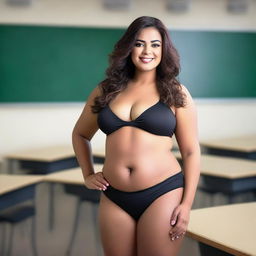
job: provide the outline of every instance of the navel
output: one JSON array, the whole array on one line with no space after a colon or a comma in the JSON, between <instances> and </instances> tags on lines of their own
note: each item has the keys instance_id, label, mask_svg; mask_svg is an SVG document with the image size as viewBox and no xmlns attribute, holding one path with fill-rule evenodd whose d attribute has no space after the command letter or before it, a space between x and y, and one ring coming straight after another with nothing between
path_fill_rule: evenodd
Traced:
<instances>
[{"instance_id":1,"label":"navel","mask_svg":"<svg viewBox=\"0 0 256 256\"><path fill-rule=\"evenodd\" d=\"M127 168L130 174L131 174L134 168L129 166L127 166Z\"/></svg>"}]
</instances>

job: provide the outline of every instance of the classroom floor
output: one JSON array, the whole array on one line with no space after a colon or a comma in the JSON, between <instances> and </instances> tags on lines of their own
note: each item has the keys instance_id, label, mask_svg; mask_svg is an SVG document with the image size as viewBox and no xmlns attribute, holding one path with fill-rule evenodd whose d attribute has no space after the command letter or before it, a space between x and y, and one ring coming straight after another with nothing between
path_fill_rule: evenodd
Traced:
<instances>
[{"instance_id":1,"label":"classroom floor","mask_svg":"<svg viewBox=\"0 0 256 256\"><path fill-rule=\"evenodd\" d=\"M39 256L64 256L68 255L77 256L103 256L99 239L99 235L93 221L94 209L92 203L83 202L80 211L80 215L78 227L71 253L67 255L67 250L71 235L72 226L74 221L77 199L76 197L65 193L61 184L55 184L54 189L54 205L55 209L54 218L54 226L52 230L49 229L48 214L49 190L50 186L49 183L42 183L37 186L36 203L37 210L36 221L36 244ZM31 218L23 222L15 225L12 250L11 256L28 256L32 255L32 251L30 242ZM226 198L219 194L212 197L207 196L198 191L195 200L193 208L199 208L213 205L222 205L227 203ZM191 239L185 237L179 256L200 256L200 255L197 243ZM253 201L253 194L248 193L236 197L235 202ZM3 235L4 225L0 224L0 249L3 245ZM10 230L9 226L6 231L5 238L7 237Z\"/></svg>"}]
</instances>

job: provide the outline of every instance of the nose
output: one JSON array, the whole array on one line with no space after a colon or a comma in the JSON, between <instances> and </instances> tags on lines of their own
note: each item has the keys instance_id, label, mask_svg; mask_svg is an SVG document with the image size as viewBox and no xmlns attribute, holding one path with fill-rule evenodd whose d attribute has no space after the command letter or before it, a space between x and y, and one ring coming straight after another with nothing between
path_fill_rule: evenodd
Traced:
<instances>
[{"instance_id":1,"label":"nose","mask_svg":"<svg viewBox=\"0 0 256 256\"><path fill-rule=\"evenodd\" d=\"M143 53L147 55L152 52L151 51L150 45L145 44L144 48L143 49Z\"/></svg>"}]
</instances>

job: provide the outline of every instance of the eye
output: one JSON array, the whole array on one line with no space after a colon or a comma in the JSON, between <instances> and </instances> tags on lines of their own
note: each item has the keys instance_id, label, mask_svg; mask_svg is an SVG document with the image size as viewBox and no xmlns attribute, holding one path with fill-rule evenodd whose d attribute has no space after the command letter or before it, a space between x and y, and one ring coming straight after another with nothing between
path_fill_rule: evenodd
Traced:
<instances>
[{"instance_id":1,"label":"eye","mask_svg":"<svg viewBox=\"0 0 256 256\"><path fill-rule=\"evenodd\" d=\"M151 47L155 48L160 47L160 44L155 43L151 45L153 46Z\"/></svg>"},{"instance_id":2,"label":"eye","mask_svg":"<svg viewBox=\"0 0 256 256\"><path fill-rule=\"evenodd\" d=\"M137 43L139 42L135 43L135 47L140 47L144 45L141 43Z\"/></svg>"}]
</instances>

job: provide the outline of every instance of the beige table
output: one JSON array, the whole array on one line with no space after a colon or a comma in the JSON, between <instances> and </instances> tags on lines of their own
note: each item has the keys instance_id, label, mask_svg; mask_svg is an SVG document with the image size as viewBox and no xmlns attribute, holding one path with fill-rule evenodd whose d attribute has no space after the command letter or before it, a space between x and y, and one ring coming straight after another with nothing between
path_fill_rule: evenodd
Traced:
<instances>
[{"instance_id":1,"label":"beige table","mask_svg":"<svg viewBox=\"0 0 256 256\"><path fill-rule=\"evenodd\" d=\"M201 157L201 172L200 170L201 175L204 175L229 179L237 179L242 178L255 177L256 175L256 162L251 160L242 159L230 157L211 155L205 154L201 154L200 159ZM176 157L178 161L182 162L182 158L180 152L178 151L174 151L173 153L175 157Z\"/></svg>"},{"instance_id":2,"label":"beige table","mask_svg":"<svg viewBox=\"0 0 256 256\"><path fill-rule=\"evenodd\" d=\"M63 184L66 192L81 197L81 200L85 200L89 201L98 202L100 193L100 191L88 189L85 187L82 172L83 171L79 168L72 168L74 169L70 169L46 175L45 174L44 181L47 182L55 183L59 183ZM95 172L100 171L102 170L103 166L102 164L94 164L94 168ZM50 201L50 204L49 206L50 212L54 211L53 206ZM51 216L53 215L51 212L50 217Z\"/></svg>"},{"instance_id":3,"label":"beige table","mask_svg":"<svg viewBox=\"0 0 256 256\"><path fill-rule=\"evenodd\" d=\"M33 185L42 181L43 181L43 176L35 175L12 175L0 174L0 195L3 195L9 192L11 192L28 186Z\"/></svg>"},{"instance_id":4,"label":"beige table","mask_svg":"<svg viewBox=\"0 0 256 256\"><path fill-rule=\"evenodd\" d=\"M42 181L43 181L43 177L38 175L11 175L1 174L0 177L0 210L2 210L18 203L34 197L35 187L36 184Z\"/></svg>"},{"instance_id":5,"label":"beige table","mask_svg":"<svg viewBox=\"0 0 256 256\"><path fill-rule=\"evenodd\" d=\"M237 195L246 195L247 192L250 192L251 196L255 198L256 184L256 163L255 161L229 157L209 155L201 155L201 173L200 182L198 186L198 190L202 191L208 195L212 196L212 194L222 192L227 199L229 203L234 203ZM244 197L243 201L253 200L249 198Z\"/></svg>"},{"instance_id":6,"label":"beige table","mask_svg":"<svg viewBox=\"0 0 256 256\"><path fill-rule=\"evenodd\" d=\"M222 156L206 155L202 154L204 155L201 155L201 174L218 177L221 177L229 179L234 179L251 177L255 177L256 175L256 162L251 160L240 159Z\"/></svg>"},{"instance_id":7,"label":"beige table","mask_svg":"<svg viewBox=\"0 0 256 256\"><path fill-rule=\"evenodd\" d=\"M202 243L226 252L233 255L239 256L256 255L256 201L251 203L236 204L193 210L191 211L190 220L187 233L188 236ZM208 255L220 255L216 253L212 254L209 251Z\"/></svg>"},{"instance_id":8,"label":"beige table","mask_svg":"<svg viewBox=\"0 0 256 256\"><path fill-rule=\"evenodd\" d=\"M254 197L256 196L252 193L256 190L256 161L249 160L238 158L229 157L212 155L202 154L201 159L200 180L197 188L212 199L213 199L212 194L222 192L227 199L229 203L233 203L236 195L241 194L245 192L250 192L251 196ZM174 152L175 156L182 166L182 160L180 152ZM202 208L202 204L198 202L200 207L200 204ZM249 201L248 197L246 200Z\"/></svg>"},{"instance_id":9,"label":"beige table","mask_svg":"<svg viewBox=\"0 0 256 256\"><path fill-rule=\"evenodd\" d=\"M200 145L201 145L203 150L205 150L207 154L223 155L243 158L256 160L256 134L251 135L226 138L211 140L206 140L200 141Z\"/></svg>"},{"instance_id":10,"label":"beige table","mask_svg":"<svg viewBox=\"0 0 256 256\"><path fill-rule=\"evenodd\" d=\"M36 148L28 150L23 150L11 153L4 156L6 160L7 158L9 172L13 173L12 172L18 169L26 169L30 170L34 174L45 174L50 173L61 170L73 168L78 166L76 158L72 145L58 145L56 146L51 146ZM94 162L99 163L103 163L105 156L105 149L94 149L93 152Z\"/></svg>"},{"instance_id":11,"label":"beige table","mask_svg":"<svg viewBox=\"0 0 256 256\"><path fill-rule=\"evenodd\" d=\"M74 157L75 155L74 151L71 145L58 145L56 146L52 146L36 148L28 150L22 150L10 153L5 155L5 157L10 159L25 160L38 161L51 162L63 159L63 158L67 158ZM103 148L98 148L94 149L93 147L93 155L99 156L100 157L104 157L105 155L105 149Z\"/></svg>"},{"instance_id":12,"label":"beige table","mask_svg":"<svg viewBox=\"0 0 256 256\"><path fill-rule=\"evenodd\" d=\"M24 150L10 153L4 156L6 160L7 158L9 172L13 173L12 172L17 169L26 169L30 170L34 174L42 174L54 172L54 171L77 167L78 165L73 149L71 145L59 145L57 146L52 146L36 148L28 150Z\"/></svg>"},{"instance_id":13,"label":"beige table","mask_svg":"<svg viewBox=\"0 0 256 256\"><path fill-rule=\"evenodd\" d=\"M203 181L202 186L210 191L214 191L226 193L231 195L237 193L256 190L256 162L251 160L239 159L228 157L208 155L201 155L201 176Z\"/></svg>"},{"instance_id":14,"label":"beige table","mask_svg":"<svg viewBox=\"0 0 256 256\"><path fill-rule=\"evenodd\" d=\"M43 181L43 177L42 177L38 175L9 175L1 174L0 177L0 210L3 210L7 208L15 205L19 203L23 202L27 200L34 200L35 190L35 185Z\"/></svg>"},{"instance_id":15,"label":"beige table","mask_svg":"<svg viewBox=\"0 0 256 256\"><path fill-rule=\"evenodd\" d=\"M252 177L256 176L256 162L251 160L242 159L230 157L220 156L205 154L201 154L200 159L201 157L201 174L204 175L216 177L220 177L230 179L234 179ZM174 151L173 153L176 158L180 161L182 161L182 159L181 155L179 151Z\"/></svg>"},{"instance_id":16,"label":"beige table","mask_svg":"<svg viewBox=\"0 0 256 256\"><path fill-rule=\"evenodd\" d=\"M51 182L67 184L80 185L84 185L84 181L81 169L79 168L74 168L66 170L65 170L43 176L45 177L43 178L45 182ZM103 166L102 164L94 164L94 168L95 172L100 171L102 170Z\"/></svg>"}]
</instances>

